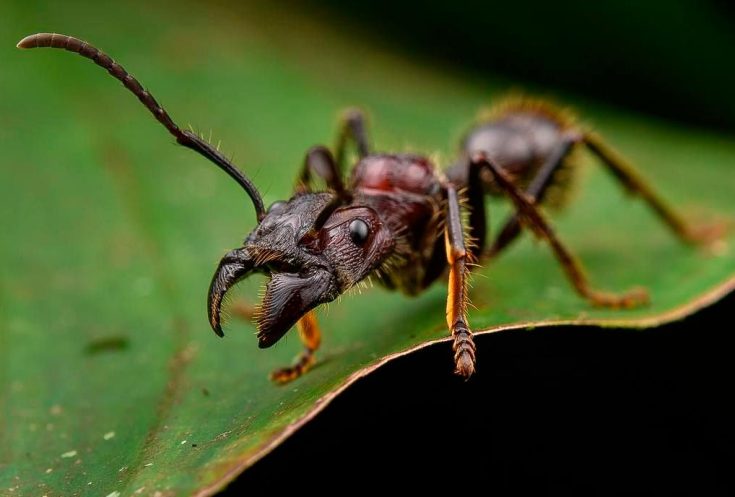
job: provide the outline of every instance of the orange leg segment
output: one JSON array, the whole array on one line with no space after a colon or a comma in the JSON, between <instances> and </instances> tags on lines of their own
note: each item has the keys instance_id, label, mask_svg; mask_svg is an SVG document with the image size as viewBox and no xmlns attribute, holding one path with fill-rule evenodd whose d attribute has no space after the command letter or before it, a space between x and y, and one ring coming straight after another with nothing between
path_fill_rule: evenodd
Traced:
<instances>
[{"instance_id":1,"label":"orange leg segment","mask_svg":"<svg viewBox=\"0 0 735 497\"><path fill-rule=\"evenodd\" d=\"M321 343L321 333L316 316L315 311L313 310L302 317L297 323L297 327L301 340L304 345L304 351L298 355L292 366L279 369L271 373L271 378L274 382L283 384L295 380L312 368L316 361L315 354Z\"/></svg>"}]
</instances>

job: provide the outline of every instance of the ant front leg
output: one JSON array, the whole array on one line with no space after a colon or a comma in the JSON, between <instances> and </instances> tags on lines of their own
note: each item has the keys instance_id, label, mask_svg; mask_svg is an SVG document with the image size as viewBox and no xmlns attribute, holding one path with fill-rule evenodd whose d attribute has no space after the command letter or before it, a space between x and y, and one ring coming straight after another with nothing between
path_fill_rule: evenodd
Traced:
<instances>
[{"instance_id":1,"label":"ant front leg","mask_svg":"<svg viewBox=\"0 0 735 497\"><path fill-rule=\"evenodd\" d=\"M276 370L272 372L270 377L274 382L282 384L287 383L296 379L308 371L316 363L315 353L321 343L321 331L314 310L310 311L297 322L297 327L304 349L297 357L292 366Z\"/></svg>"},{"instance_id":2,"label":"ant front leg","mask_svg":"<svg viewBox=\"0 0 735 497\"><path fill-rule=\"evenodd\" d=\"M447 324L453 338L453 344L455 367L455 373L467 379L475 372L475 346L472 333L468 326L466 312L468 300L467 293L467 280L469 272L467 265L470 255L465 248L465 237L460 214L460 205L455 187L451 183L447 188L447 216L445 230L445 249L449 269L448 292L446 314Z\"/></svg>"},{"instance_id":3,"label":"ant front leg","mask_svg":"<svg viewBox=\"0 0 735 497\"><path fill-rule=\"evenodd\" d=\"M370 154L370 148L367 133L366 119L362 111L356 108L350 108L345 111L341 119L338 135L336 149L336 163L339 170L345 170L346 150L349 141L354 142L357 152L358 158L361 159Z\"/></svg>"},{"instance_id":4,"label":"ant front leg","mask_svg":"<svg viewBox=\"0 0 735 497\"><path fill-rule=\"evenodd\" d=\"M556 257L576 291L594 305L617 308L632 308L648 302L648 296L646 291L640 288L636 288L622 294L611 293L597 290L592 287L585 276L582 266L560 240L532 200L517 188L512 180L502 169L483 154L478 154L471 159L470 168L486 168L490 172L499 188L511 199L519 215L529 226L537 236L549 243ZM469 176L474 177L477 172Z\"/></svg>"},{"instance_id":5,"label":"ant front leg","mask_svg":"<svg viewBox=\"0 0 735 497\"><path fill-rule=\"evenodd\" d=\"M326 183L327 187L336 193L335 202L341 203L348 199L349 195L345 189L342 180L341 175L332 155L326 147L316 145L307 152L301 174L299 176L295 189L297 193L311 192L312 180L312 175L319 177ZM302 317L296 324L304 349L295 360L292 366L279 369L271 373L271 379L275 382L283 384L295 380L309 370L316 362L315 353L321 343L321 333L315 311L312 310Z\"/></svg>"},{"instance_id":6,"label":"ant front leg","mask_svg":"<svg viewBox=\"0 0 735 497\"><path fill-rule=\"evenodd\" d=\"M292 366L277 369L270 374L270 379L276 383L285 384L298 378L312 368L316 361L315 354L321 343L321 333L315 311L313 310L302 317L296 324L299 336L305 348L295 359ZM257 307L243 301L232 304L231 313L244 320L252 321L257 312Z\"/></svg>"},{"instance_id":7,"label":"ant front leg","mask_svg":"<svg viewBox=\"0 0 735 497\"><path fill-rule=\"evenodd\" d=\"M658 196L648 182L644 180L632 165L603 141L599 135L590 132L584 135L583 140L588 149L600 159L627 191L644 199L658 216L678 238L686 242L695 244L712 242L721 236L724 227L716 224L697 227L690 226L671 206Z\"/></svg>"}]
</instances>

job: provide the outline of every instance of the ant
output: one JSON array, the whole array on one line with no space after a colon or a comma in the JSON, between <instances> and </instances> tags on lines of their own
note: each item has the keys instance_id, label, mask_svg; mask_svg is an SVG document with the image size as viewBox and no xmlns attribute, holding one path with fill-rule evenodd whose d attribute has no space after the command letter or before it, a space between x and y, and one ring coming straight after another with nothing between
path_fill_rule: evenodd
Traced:
<instances>
[{"instance_id":1,"label":"ant","mask_svg":"<svg viewBox=\"0 0 735 497\"><path fill-rule=\"evenodd\" d=\"M569 112L540 100L513 99L499 105L465 134L458 161L443 173L426 156L406 153L377 153L370 148L364 115L358 110L348 110L341 121L335 153L320 145L308 150L291 199L275 202L266 210L255 184L215 148L192 131L182 130L148 91L109 56L85 42L67 35L39 33L20 40L18 48L53 47L75 52L107 70L128 88L180 144L197 152L221 168L247 192L254 207L258 224L239 247L227 253L221 260L209 287L207 306L209 321L216 334L223 337L220 315L224 295L235 284L256 271L271 277L255 316L259 348L269 348L296 324L305 348L293 365L273 372L273 380L286 383L305 373L314 363L321 336L314 309L332 300L373 274L384 286L415 296L446 273L448 278L447 325L453 339L455 373L467 379L474 373L476 349L467 317L467 282L471 265L482 256L496 257L518 237L524 225L549 244L576 291L594 305L625 309L647 303L647 293L640 288L619 294L597 291L588 283L580 264L557 236L537 206L551 201L550 190L567 188L565 178L575 171L571 153L582 145L597 156L624 188L644 199L674 234L687 243L706 240L706 233L692 230L615 151L596 134L581 128ZM484 201L487 195L507 195L515 209L488 250L483 253L487 235ZM347 146L355 146L358 159L346 184L343 180ZM315 176L326 182L327 192L312 189ZM468 225L463 226L463 198L469 208Z\"/></svg>"}]
</instances>

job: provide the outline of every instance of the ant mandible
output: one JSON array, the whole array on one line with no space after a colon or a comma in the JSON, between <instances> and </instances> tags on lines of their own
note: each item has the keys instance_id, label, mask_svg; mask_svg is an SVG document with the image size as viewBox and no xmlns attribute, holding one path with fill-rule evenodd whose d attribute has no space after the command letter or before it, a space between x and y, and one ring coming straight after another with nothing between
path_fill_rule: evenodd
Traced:
<instances>
[{"instance_id":1,"label":"ant mandible","mask_svg":"<svg viewBox=\"0 0 735 497\"><path fill-rule=\"evenodd\" d=\"M356 110L347 111L341 125L335 156L325 147L317 146L308 151L291 200L274 202L267 211L255 185L214 147L191 131L181 129L147 90L109 56L85 42L67 35L39 33L20 40L18 48L53 47L75 52L101 66L123 83L182 145L191 148L219 166L247 192L256 211L257 225L240 246L223 257L210 284L207 307L210 324L217 335L223 336L220 315L224 294L236 283L255 272L270 276L263 300L256 313L259 347L269 348L296 324L305 348L292 366L275 371L271 378L282 383L299 377L312 366L322 337L313 309L334 299L372 274L385 286L415 296L448 272L447 325L453 339L455 373L467 379L475 372L475 345L467 317L467 280L472 261L484 255L496 256L518 237L524 224L549 245L577 292L596 306L633 307L647 302L647 293L639 288L620 294L597 291L589 284L579 263L556 235L537 206L548 200L548 191L566 186L563 179L573 172L572 150L584 144L628 191L643 198L666 225L685 242L698 242L706 236L691 229L618 154L605 144L600 137L579 127L568 112L539 100L517 99L496 107L494 113L477 123L464 137L459 160L443 174L426 156L404 153L376 153L370 148L363 114ZM488 194L504 194L514 203L515 211L488 250L484 250L486 239L485 199ZM348 143L353 142L359 159L347 183L342 182ZM460 191L465 197L470 210L467 231L462 225ZM329 190L320 192L311 189L314 175L324 180Z\"/></svg>"}]
</instances>

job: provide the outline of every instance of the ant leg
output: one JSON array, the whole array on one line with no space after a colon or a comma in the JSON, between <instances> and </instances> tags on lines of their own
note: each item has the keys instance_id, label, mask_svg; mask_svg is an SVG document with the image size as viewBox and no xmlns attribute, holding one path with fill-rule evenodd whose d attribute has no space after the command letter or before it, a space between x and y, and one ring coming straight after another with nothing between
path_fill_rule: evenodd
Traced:
<instances>
[{"instance_id":1,"label":"ant leg","mask_svg":"<svg viewBox=\"0 0 735 497\"><path fill-rule=\"evenodd\" d=\"M361 159L370 154L370 149L366 126L366 119L362 111L356 108L350 108L345 111L342 116L338 134L336 149L336 164L340 171L344 170L346 157L346 148L349 140L353 141L356 147L358 156Z\"/></svg>"},{"instance_id":2,"label":"ant leg","mask_svg":"<svg viewBox=\"0 0 735 497\"><path fill-rule=\"evenodd\" d=\"M622 294L616 294L595 290L589 283L584 273L582 266L558 238L544 217L531 200L515 186L512 179L506 173L483 154L477 154L472 158L471 167L481 167L489 170L499 188L510 198L519 214L537 236L549 243L555 255L575 289L579 294L590 301L593 305L618 308L629 308L648 303L648 296L645 290L637 288Z\"/></svg>"},{"instance_id":3,"label":"ant leg","mask_svg":"<svg viewBox=\"0 0 735 497\"><path fill-rule=\"evenodd\" d=\"M525 191L526 196L538 206L542 203L549 186L553 184L554 175L563 164L565 159L572 149L573 146L581 140L580 136L576 134L566 135L556 149L537 172L528 186ZM498 235L486 255L492 258L496 256L517 239L521 232L521 225L517 214L512 214L504 224Z\"/></svg>"},{"instance_id":4,"label":"ant leg","mask_svg":"<svg viewBox=\"0 0 735 497\"><path fill-rule=\"evenodd\" d=\"M307 152L302 170L294 190L298 193L303 193L311 191L312 173L324 180L328 187L335 191L337 195L336 201L340 202L349 198L349 194L345 189L338 169L331 153L325 146L314 146ZM304 351L299 355L292 366L279 369L271 373L271 379L277 383L286 383L294 380L309 370L315 364L315 352L321 344L321 333L316 316L315 311L311 310L296 323L299 335L305 347Z\"/></svg>"},{"instance_id":5,"label":"ant leg","mask_svg":"<svg viewBox=\"0 0 735 497\"><path fill-rule=\"evenodd\" d=\"M475 372L475 346L472 333L467 323L466 310L468 301L467 292L467 279L469 272L467 265L470 255L465 248L465 243L460 211L460 207L455 187L450 183L447 188L448 201L446 226L444 231L446 256L449 267L448 292L446 315L448 327L454 340L453 344L455 367L455 373L467 379Z\"/></svg>"},{"instance_id":6,"label":"ant leg","mask_svg":"<svg viewBox=\"0 0 735 497\"><path fill-rule=\"evenodd\" d=\"M668 204L656 194L647 181L643 179L632 165L603 141L599 135L591 132L584 135L583 140L588 149L599 158L629 193L633 195L638 195L644 199L664 223L682 240L688 243L704 243L712 241L721 235L722 226L707 226L695 228L687 224L681 216Z\"/></svg>"},{"instance_id":7,"label":"ant leg","mask_svg":"<svg viewBox=\"0 0 735 497\"><path fill-rule=\"evenodd\" d=\"M294 380L306 373L315 363L315 353L321 343L321 333L314 309L302 317L297 323L297 328L302 342L305 348L297 357L292 366L276 370L270 374L271 380L277 383L283 384Z\"/></svg>"},{"instance_id":8,"label":"ant leg","mask_svg":"<svg viewBox=\"0 0 735 497\"><path fill-rule=\"evenodd\" d=\"M346 148L349 140L354 141L360 159L371 153L368 141L364 114L359 109L351 108L344 112L339 128L335 159L326 147L318 146L311 148L305 158L301 173L298 178L295 190L299 193L311 191L312 174L323 179L329 188L335 191L342 200L349 197L342 180L342 174L346 157Z\"/></svg>"},{"instance_id":9,"label":"ant leg","mask_svg":"<svg viewBox=\"0 0 735 497\"><path fill-rule=\"evenodd\" d=\"M324 180L328 188L332 189L341 200L348 196L343 184L340 172L331 153L326 147L320 146L314 146L307 152L301 172L298 178L295 190L298 193L303 193L311 191L312 181L312 174Z\"/></svg>"},{"instance_id":10,"label":"ant leg","mask_svg":"<svg viewBox=\"0 0 735 497\"><path fill-rule=\"evenodd\" d=\"M487 236L487 222L485 208L486 193L481 175L481 168L470 166L469 158L465 163L464 157L461 162L449 169L447 175L450 182L455 185L465 185L464 196L469 207L468 224L468 237L471 242L467 247L473 259L479 259L482 255Z\"/></svg>"}]
</instances>

